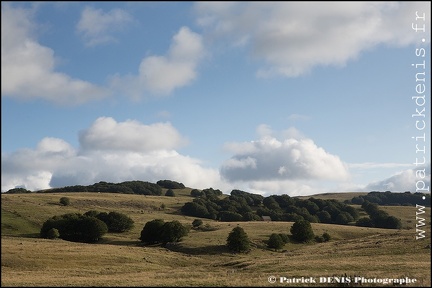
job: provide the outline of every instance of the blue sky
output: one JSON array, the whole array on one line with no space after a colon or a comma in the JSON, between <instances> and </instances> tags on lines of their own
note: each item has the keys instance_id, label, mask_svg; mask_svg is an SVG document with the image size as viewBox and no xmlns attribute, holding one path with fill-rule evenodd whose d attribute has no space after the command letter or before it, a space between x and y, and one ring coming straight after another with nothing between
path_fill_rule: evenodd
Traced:
<instances>
[{"instance_id":1,"label":"blue sky","mask_svg":"<svg viewBox=\"0 0 432 288\"><path fill-rule=\"evenodd\" d=\"M217 188L228 194L233 188L263 194L309 195L325 192L368 191L415 191L419 181L430 187L430 160L423 165L414 165L416 159L430 158L430 67L412 64L430 63L430 2L101 2L2 2L2 86L1 97L2 192L18 187L36 190L77 184L86 185L101 181L116 182L135 180L155 182L162 179L179 181L192 188ZM425 95L426 106L418 106L411 96ZM425 108L424 117L412 117L418 108ZM426 90L422 95L416 92L416 85L423 83ZM427 127L421 131L415 126L418 119ZM412 139L426 132L425 141ZM419 71L423 77L424 82L415 82ZM413 30L413 23L426 30Z\"/></svg>"}]
</instances>

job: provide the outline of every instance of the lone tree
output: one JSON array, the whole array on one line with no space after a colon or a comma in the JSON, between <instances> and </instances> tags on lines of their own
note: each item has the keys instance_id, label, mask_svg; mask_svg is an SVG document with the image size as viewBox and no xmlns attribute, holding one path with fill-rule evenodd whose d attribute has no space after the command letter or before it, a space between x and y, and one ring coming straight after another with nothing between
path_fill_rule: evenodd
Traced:
<instances>
[{"instance_id":1,"label":"lone tree","mask_svg":"<svg viewBox=\"0 0 432 288\"><path fill-rule=\"evenodd\" d=\"M308 242L315 238L310 222L306 220L297 220L292 226L290 230L293 239L298 242Z\"/></svg>"},{"instance_id":2,"label":"lone tree","mask_svg":"<svg viewBox=\"0 0 432 288\"><path fill-rule=\"evenodd\" d=\"M276 250L281 249L285 244L285 243L280 235L281 234L274 233L270 235L267 245L270 248L272 248Z\"/></svg>"},{"instance_id":3,"label":"lone tree","mask_svg":"<svg viewBox=\"0 0 432 288\"><path fill-rule=\"evenodd\" d=\"M248 252L250 249L250 241L246 232L240 226L236 226L238 227L233 228L229 235L227 239L227 244L228 248L234 252L242 253L243 252Z\"/></svg>"}]
</instances>

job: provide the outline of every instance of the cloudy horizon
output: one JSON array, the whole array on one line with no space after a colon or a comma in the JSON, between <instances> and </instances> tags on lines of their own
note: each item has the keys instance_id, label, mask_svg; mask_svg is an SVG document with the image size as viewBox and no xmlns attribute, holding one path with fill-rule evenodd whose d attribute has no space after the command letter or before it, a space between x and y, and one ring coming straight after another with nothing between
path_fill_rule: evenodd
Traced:
<instances>
[{"instance_id":1,"label":"cloudy horizon","mask_svg":"<svg viewBox=\"0 0 432 288\"><path fill-rule=\"evenodd\" d=\"M209 2L127 3L119 2L27 3L2 2L2 174L1 193L19 186L33 191L73 185L89 185L100 181L115 182L138 180L153 182L166 179L184 183L188 187L202 189L213 187L228 194L233 188L264 195L285 194L296 196L329 192L414 191L419 178L430 187L430 162L415 165L419 150L412 138L420 133L413 115L417 108L412 98L416 90L416 71L411 63L430 62L430 3L424 2ZM424 157L430 160L430 134L426 136ZM424 26L428 33L415 32L412 22ZM430 111L426 110L424 120L430 131ZM426 53L420 55L416 49L425 49ZM426 74L426 83L430 83L430 75Z\"/></svg>"}]
</instances>

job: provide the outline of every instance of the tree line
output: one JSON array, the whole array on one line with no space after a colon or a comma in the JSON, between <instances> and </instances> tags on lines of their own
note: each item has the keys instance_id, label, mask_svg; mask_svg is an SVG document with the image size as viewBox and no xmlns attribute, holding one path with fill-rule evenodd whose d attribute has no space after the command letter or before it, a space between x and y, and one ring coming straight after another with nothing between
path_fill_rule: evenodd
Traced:
<instances>
[{"instance_id":1,"label":"tree line","mask_svg":"<svg viewBox=\"0 0 432 288\"><path fill-rule=\"evenodd\" d=\"M187 202L182 206L181 211L184 215L223 221L258 221L262 220L262 216L270 216L272 221L289 221L294 222L298 220L306 220L312 223L347 224L358 219L359 215L356 209L349 205L336 200L327 200L317 199L312 197L304 200L284 194L265 197L236 189L231 191L230 196L226 197L222 197L222 191L210 188L200 191L195 189L191 191L191 196L195 197L192 202Z\"/></svg>"},{"instance_id":2,"label":"tree line","mask_svg":"<svg viewBox=\"0 0 432 288\"><path fill-rule=\"evenodd\" d=\"M386 212L380 209L376 203L372 203L368 201L364 201L362 205L362 209L370 216L368 217L363 217L357 220L356 226L369 227L381 228L392 229L401 229L402 225L400 219L390 215Z\"/></svg>"},{"instance_id":3,"label":"tree line","mask_svg":"<svg viewBox=\"0 0 432 288\"><path fill-rule=\"evenodd\" d=\"M431 198L430 194L420 193L421 192L412 193L408 191L403 193L394 193L389 191L383 192L372 191L366 195L353 197L348 203L353 204L361 205L367 201L371 203L375 203L379 205L398 206L415 206L416 204L420 204L427 207L431 207Z\"/></svg>"},{"instance_id":4,"label":"tree line","mask_svg":"<svg viewBox=\"0 0 432 288\"><path fill-rule=\"evenodd\" d=\"M162 196L162 188L171 189L182 189L186 186L182 183L170 180L159 180L156 184L151 182L135 180L136 181L127 181L119 183L113 183L102 181L95 183L91 185L75 185L36 191L40 193L47 193L70 192L90 192L113 193L133 194ZM24 188L18 188L9 189L6 193L10 194L27 193L33 192Z\"/></svg>"},{"instance_id":5,"label":"tree line","mask_svg":"<svg viewBox=\"0 0 432 288\"><path fill-rule=\"evenodd\" d=\"M44 222L40 231L40 236L43 238L48 238L52 239L56 238L60 238L67 241L93 243L97 242L108 232L115 232L120 233L128 231L133 227L134 221L128 216L122 213L113 211L108 213L106 212L99 212L95 210L90 210L83 214L79 213L69 213L57 216L53 216Z\"/></svg>"},{"instance_id":6,"label":"tree line","mask_svg":"<svg viewBox=\"0 0 432 288\"><path fill-rule=\"evenodd\" d=\"M70 192L89 192L112 193L135 194L143 195L147 195L162 196L162 187L156 184L150 182L142 181L127 181L119 183L113 183L102 181L86 186L82 185L67 186L59 188L54 188L46 190L35 191L41 193L47 193Z\"/></svg>"}]
</instances>

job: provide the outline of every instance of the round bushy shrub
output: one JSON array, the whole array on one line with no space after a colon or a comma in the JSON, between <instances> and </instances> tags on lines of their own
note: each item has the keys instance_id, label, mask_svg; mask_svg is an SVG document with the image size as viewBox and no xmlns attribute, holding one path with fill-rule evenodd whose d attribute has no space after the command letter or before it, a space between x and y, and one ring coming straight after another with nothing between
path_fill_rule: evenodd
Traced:
<instances>
[{"instance_id":1,"label":"round bushy shrub","mask_svg":"<svg viewBox=\"0 0 432 288\"><path fill-rule=\"evenodd\" d=\"M196 228L202 225L203 223L204 222L200 219L194 219L193 223L192 221L192 225L195 229Z\"/></svg>"},{"instance_id":2,"label":"round bushy shrub","mask_svg":"<svg viewBox=\"0 0 432 288\"><path fill-rule=\"evenodd\" d=\"M165 196L175 197L176 196L173 190L172 189L168 189L165 194Z\"/></svg>"},{"instance_id":3,"label":"round bushy shrub","mask_svg":"<svg viewBox=\"0 0 432 288\"><path fill-rule=\"evenodd\" d=\"M330 239L331 241L331 237L329 233L325 232L324 232L322 236L325 242L329 241Z\"/></svg>"},{"instance_id":4,"label":"round bushy shrub","mask_svg":"<svg viewBox=\"0 0 432 288\"><path fill-rule=\"evenodd\" d=\"M61 197L59 201L61 205L62 204L63 206L67 206L70 205L70 199L67 197Z\"/></svg>"},{"instance_id":5,"label":"round bushy shrub","mask_svg":"<svg viewBox=\"0 0 432 288\"><path fill-rule=\"evenodd\" d=\"M285 244L280 235L275 233L271 234L267 243L267 246L276 250L281 249L284 245Z\"/></svg>"},{"instance_id":6,"label":"round bushy shrub","mask_svg":"<svg viewBox=\"0 0 432 288\"><path fill-rule=\"evenodd\" d=\"M52 229L48 230L47 234L47 238L50 239L56 239L60 237L59 231L55 228L50 228Z\"/></svg>"},{"instance_id":7,"label":"round bushy shrub","mask_svg":"<svg viewBox=\"0 0 432 288\"><path fill-rule=\"evenodd\" d=\"M108 227L108 231L113 232L123 232L128 231L133 228L134 224L134 221L128 216L122 213L116 212L110 212L106 217L104 222L106 223Z\"/></svg>"}]
</instances>

